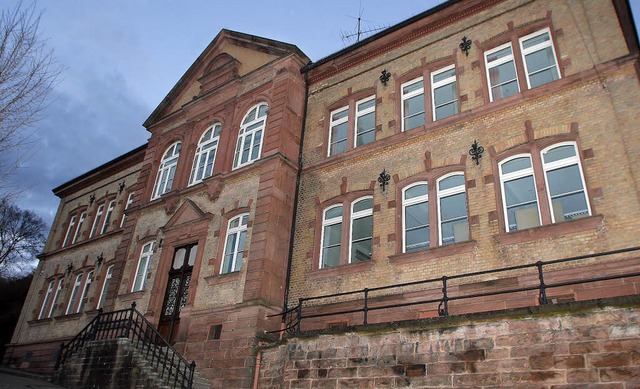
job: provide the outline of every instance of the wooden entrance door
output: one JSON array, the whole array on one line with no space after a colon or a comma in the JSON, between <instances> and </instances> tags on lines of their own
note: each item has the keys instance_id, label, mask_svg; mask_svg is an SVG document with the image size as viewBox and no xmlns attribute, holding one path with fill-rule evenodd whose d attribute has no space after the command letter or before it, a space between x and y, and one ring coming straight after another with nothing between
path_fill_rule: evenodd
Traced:
<instances>
[{"instance_id":1,"label":"wooden entrance door","mask_svg":"<svg viewBox=\"0 0 640 389\"><path fill-rule=\"evenodd\" d=\"M192 244L180 247L175 250L169 274L162 311L159 324L159 331L171 344L175 343L178 332L180 320L180 313L186 304L193 267L197 252L197 244Z\"/></svg>"}]
</instances>

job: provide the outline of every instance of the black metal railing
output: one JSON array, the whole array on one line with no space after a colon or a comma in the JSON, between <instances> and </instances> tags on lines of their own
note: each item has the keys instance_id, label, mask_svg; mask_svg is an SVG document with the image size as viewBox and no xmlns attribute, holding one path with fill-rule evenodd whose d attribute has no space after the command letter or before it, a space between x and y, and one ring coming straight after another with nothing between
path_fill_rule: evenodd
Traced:
<instances>
[{"instance_id":1,"label":"black metal railing","mask_svg":"<svg viewBox=\"0 0 640 389\"><path fill-rule=\"evenodd\" d=\"M303 298L299 298L297 305L281 313L269 316L281 316L284 324L282 329L271 333L287 331L296 334L300 333L303 320L323 317L362 313L362 324L367 325L369 321L369 313L372 311L426 304L437 304L437 312L439 316L444 317L449 316L449 303L453 301L510 294L537 290L537 302L541 305L550 303L547 294L548 289L640 276L640 272L634 272L586 278L581 274L577 274L573 279L560 282L549 283L545 282L545 274L550 275L549 270L545 273L545 268L554 265L640 251L640 247L629 248L548 261L538 261L534 263L460 274L416 281L363 289L352 291ZM459 294L453 296L450 282L509 272L519 272L518 277L527 276L535 279L535 284L497 290L481 293ZM404 288L415 287L429 284L440 284L439 297L431 299L422 299L390 304L377 304L372 306L372 302L378 302L382 299L371 298L372 293L385 291L388 296L399 296L398 292ZM334 310L329 312L320 312L320 310L339 306L344 303L351 304L362 304L359 308ZM435 291L438 287L426 289L431 293ZM307 304L310 302L321 302L318 304ZM490 280L499 280L499 276ZM534 272L526 273L532 268ZM322 300L329 301L322 304Z\"/></svg>"},{"instance_id":2,"label":"black metal railing","mask_svg":"<svg viewBox=\"0 0 640 389\"><path fill-rule=\"evenodd\" d=\"M103 312L99 310L97 316L89 323L69 342L61 344L54 370L59 369L70 357L93 341L112 339L129 339L132 345L146 360L153 368L163 382L172 388L191 389L195 370L195 361L187 362L162 336L155 328L136 308L136 303L132 302L131 308L110 312Z\"/></svg>"}]
</instances>

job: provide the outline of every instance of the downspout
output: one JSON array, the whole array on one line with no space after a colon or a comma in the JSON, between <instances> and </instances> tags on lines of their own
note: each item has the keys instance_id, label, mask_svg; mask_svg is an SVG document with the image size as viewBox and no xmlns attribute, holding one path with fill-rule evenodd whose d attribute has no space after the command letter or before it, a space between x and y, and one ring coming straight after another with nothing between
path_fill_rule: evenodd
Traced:
<instances>
[{"instance_id":1,"label":"downspout","mask_svg":"<svg viewBox=\"0 0 640 389\"><path fill-rule=\"evenodd\" d=\"M253 389L258 389L259 377L259 375L261 364L262 349L259 349L257 353L255 365L254 379L253 382Z\"/></svg>"},{"instance_id":2,"label":"downspout","mask_svg":"<svg viewBox=\"0 0 640 389\"><path fill-rule=\"evenodd\" d=\"M298 168L296 180L296 187L294 196L293 213L293 217L290 238L287 269L285 287L284 303L282 312L287 311L292 263L294 240L298 204L300 180L302 169L303 146L307 115L307 110L309 90L308 75L308 67L312 62L310 61L302 70L304 75L305 87L305 96L303 112L302 125L299 148L298 164ZM285 318L283 315L282 322L284 323ZM279 335L282 336L282 331Z\"/></svg>"}]
</instances>

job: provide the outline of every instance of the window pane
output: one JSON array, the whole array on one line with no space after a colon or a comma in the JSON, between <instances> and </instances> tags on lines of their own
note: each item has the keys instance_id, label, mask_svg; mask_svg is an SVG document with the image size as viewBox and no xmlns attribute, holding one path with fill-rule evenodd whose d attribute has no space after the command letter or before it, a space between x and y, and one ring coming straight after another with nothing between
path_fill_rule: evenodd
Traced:
<instances>
[{"instance_id":1,"label":"window pane","mask_svg":"<svg viewBox=\"0 0 640 389\"><path fill-rule=\"evenodd\" d=\"M419 203L405 207L405 225L406 229L411 229L416 227L428 225L429 221L428 202Z\"/></svg>"},{"instance_id":2,"label":"window pane","mask_svg":"<svg viewBox=\"0 0 640 389\"><path fill-rule=\"evenodd\" d=\"M487 55L487 60L489 63L498 59L506 57L512 54L512 51L511 46L509 46L502 49Z\"/></svg>"},{"instance_id":3,"label":"window pane","mask_svg":"<svg viewBox=\"0 0 640 389\"><path fill-rule=\"evenodd\" d=\"M464 219L456 220L442 223L441 227L442 229L442 244L445 245L457 242L465 241L469 239L469 229L468 224L466 216Z\"/></svg>"},{"instance_id":4,"label":"window pane","mask_svg":"<svg viewBox=\"0 0 640 389\"><path fill-rule=\"evenodd\" d=\"M436 82L442 81L455 76L455 68L451 68L451 69L441 72L437 74L433 75L433 83L438 83Z\"/></svg>"},{"instance_id":5,"label":"window pane","mask_svg":"<svg viewBox=\"0 0 640 389\"><path fill-rule=\"evenodd\" d=\"M257 117L262 117L266 115L268 110L268 105L264 104L266 105L260 105Z\"/></svg>"},{"instance_id":6,"label":"window pane","mask_svg":"<svg viewBox=\"0 0 640 389\"><path fill-rule=\"evenodd\" d=\"M356 146L361 146L372 142L375 141L375 131L372 129L367 132L360 134L357 135L356 142Z\"/></svg>"},{"instance_id":7,"label":"window pane","mask_svg":"<svg viewBox=\"0 0 640 389\"><path fill-rule=\"evenodd\" d=\"M403 95L405 95L423 88L423 80L421 80L414 83L403 87L403 92L402 90Z\"/></svg>"},{"instance_id":8,"label":"window pane","mask_svg":"<svg viewBox=\"0 0 640 389\"><path fill-rule=\"evenodd\" d=\"M415 251L425 249L429 247L430 240L429 238L430 234L430 230L429 225L421 228L406 231L405 240L406 252Z\"/></svg>"},{"instance_id":9,"label":"window pane","mask_svg":"<svg viewBox=\"0 0 640 389\"><path fill-rule=\"evenodd\" d=\"M331 118L332 122L333 120L334 122L347 117L348 115L348 109L343 109L345 110L342 110L333 114Z\"/></svg>"},{"instance_id":10,"label":"window pane","mask_svg":"<svg viewBox=\"0 0 640 389\"><path fill-rule=\"evenodd\" d=\"M441 215L442 221L446 221L467 216L466 194L464 192L454 195L445 197L440 199Z\"/></svg>"},{"instance_id":11,"label":"window pane","mask_svg":"<svg viewBox=\"0 0 640 389\"><path fill-rule=\"evenodd\" d=\"M566 145L564 146L556 147L545 152L543 155L544 162L547 163L554 162L563 159L572 157L576 155L575 148L573 145Z\"/></svg>"},{"instance_id":12,"label":"window pane","mask_svg":"<svg viewBox=\"0 0 640 389\"><path fill-rule=\"evenodd\" d=\"M359 201L353 205L353 213L357 212L372 208L373 204L373 202L372 198L366 198Z\"/></svg>"},{"instance_id":13,"label":"window pane","mask_svg":"<svg viewBox=\"0 0 640 389\"><path fill-rule=\"evenodd\" d=\"M357 111L362 111L366 109L374 107L376 102L375 98L368 100L357 105Z\"/></svg>"},{"instance_id":14,"label":"window pane","mask_svg":"<svg viewBox=\"0 0 640 389\"><path fill-rule=\"evenodd\" d=\"M372 142L374 139L375 119L375 112L372 112L365 115L359 117L357 121L357 135L358 133L357 142L357 146ZM363 136L359 134L366 134Z\"/></svg>"},{"instance_id":15,"label":"window pane","mask_svg":"<svg viewBox=\"0 0 640 389\"><path fill-rule=\"evenodd\" d=\"M354 263L358 262L367 261L371 259L372 253L372 240L370 239L360 241L352 243L351 258L351 262Z\"/></svg>"},{"instance_id":16,"label":"window pane","mask_svg":"<svg viewBox=\"0 0 640 389\"><path fill-rule=\"evenodd\" d=\"M434 100L436 107L437 107L457 99L457 83L454 82L449 84L439 87L434 90Z\"/></svg>"},{"instance_id":17,"label":"window pane","mask_svg":"<svg viewBox=\"0 0 640 389\"><path fill-rule=\"evenodd\" d=\"M333 225L327 226L324 227L324 239L323 246L325 247L335 245L340 245L341 241L342 223L338 223Z\"/></svg>"},{"instance_id":18,"label":"window pane","mask_svg":"<svg viewBox=\"0 0 640 389\"><path fill-rule=\"evenodd\" d=\"M258 153L259 153L260 144L262 136L262 131L260 130L255 133L254 138L252 149L251 158L253 160L257 159L259 157Z\"/></svg>"},{"instance_id":19,"label":"window pane","mask_svg":"<svg viewBox=\"0 0 640 389\"><path fill-rule=\"evenodd\" d=\"M367 217L358 218L353 221L352 236L352 241L359 240L372 237L372 216L365 216Z\"/></svg>"},{"instance_id":20,"label":"window pane","mask_svg":"<svg viewBox=\"0 0 640 389\"><path fill-rule=\"evenodd\" d=\"M347 135L348 123L346 122L335 126L332 128L331 141L331 147L330 154L333 155L346 151L347 141Z\"/></svg>"},{"instance_id":21,"label":"window pane","mask_svg":"<svg viewBox=\"0 0 640 389\"><path fill-rule=\"evenodd\" d=\"M173 269L177 269L181 268L184 264L185 255L186 253L186 249L184 248L180 248L174 253Z\"/></svg>"},{"instance_id":22,"label":"window pane","mask_svg":"<svg viewBox=\"0 0 640 389\"><path fill-rule=\"evenodd\" d=\"M455 175L448 177L439 181L439 190L445 190L460 186L462 186L465 184L464 177L463 175Z\"/></svg>"},{"instance_id":23,"label":"window pane","mask_svg":"<svg viewBox=\"0 0 640 389\"><path fill-rule=\"evenodd\" d=\"M583 217L589 216L589 213L586 198L584 192L581 192L559 196L552 199L552 203L555 222L559 222L577 219Z\"/></svg>"},{"instance_id":24,"label":"window pane","mask_svg":"<svg viewBox=\"0 0 640 389\"><path fill-rule=\"evenodd\" d=\"M420 94L420 95L404 100L403 105L404 103L404 112L405 118L419 113L424 112L424 94Z\"/></svg>"},{"instance_id":25,"label":"window pane","mask_svg":"<svg viewBox=\"0 0 640 389\"><path fill-rule=\"evenodd\" d=\"M422 185L417 185L410 188L405 191L405 195L404 196L405 200L411 199L420 196L427 195L428 191L428 188L427 184L420 184Z\"/></svg>"},{"instance_id":26,"label":"window pane","mask_svg":"<svg viewBox=\"0 0 640 389\"><path fill-rule=\"evenodd\" d=\"M192 246L189 255L188 264L189 266L193 266L195 263L195 259L197 254L197 250L198 246L196 245L194 246Z\"/></svg>"},{"instance_id":27,"label":"window pane","mask_svg":"<svg viewBox=\"0 0 640 389\"><path fill-rule=\"evenodd\" d=\"M545 32L545 33L535 36L524 41L523 42L523 48L526 49L536 45L550 40L550 38L548 32Z\"/></svg>"},{"instance_id":28,"label":"window pane","mask_svg":"<svg viewBox=\"0 0 640 389\"><path fill-rule=\"evenodd\" d=\"M509 161L501 165L502 174L508 174L517 171L526 169L531 167L531 161L529 157L520 157Z\"/></svg>"},{"instance_id":29,"label":"window pane","mask_svg":"<svg viewBox=\"0 0 640 389\"><path fill-rule=\"evenodd\" d=\"M535 201L536 201L536 194L533 176L532 175L520 178L509 181L504 184L507 207L514 205Z\"/></svg>"},{"instance_id":30,"label":"window pane","mask_svg":"<svg viewBox=\"0 0 640 389\"><path fill-rule=\"evenodd\" d=\"M333 247L323 248L323 256L322 254L323 261L322 268L335 267L339 265L340 257L340 250L341 250L340 246L335 246Z\"/></svg>"},{"instance_id":31,"label":"window pane","mask_svg":"<svg viewBox=\"0 0 640 389\"><path fill-rule=\"evenodd\" d=\"M342 206L337 206L339 207L334 207L326 211L325 218L326 219L331 219L337 217L342 216L343 208Z\"/></svg>"},{"instance_id":32,"label":"window pane","mask_svg":"<svg viewBox=\"0 0 640 389\"><path fill-rule=\"evenodd\" d=\"M540 224L537 202L530 203L512 207L507 209L507 214L509 226L509 231L519 230L539 226Z\"/></svg>"},{"instance_id":33,"label":"window pane","mask_svg":"<svg viewBox=\"0 0 640 389\"><path fill-rule=\"evenodd\" d=\"M228 273L232 271L232 262L235 251L236 246L237 234L232 234L227 236L227 243L225 249L225 254L223 268L222 273Z\"/></svg>"},{"instance_id":34,"label":"window pane","mask_svg":"<svg viewBox=\"0 0 640 389\"><path fill-rule=\"evenodd\" d=\"M549 191L552 197L561 194L578 191L582 191L583 189L582 181L579 169L577 165L571 165L547 172Z\"/></svg>"},{"instance_id":35,"label":"window pane","mask_svg":"<svg viewBox=\"0 0 640 389\"><path fill-rule=\"evenodd\" d=\"M519 88L516 76L515 66L513 60L489 69L489 75L492 88L492 95L494 100L496 100L510 96L519 92Z\"/></svg>"},{"instance_id":36,"label":"window pane","mask_svg":"<svg viewBox=\"0 0 640 389\"><path fill-rule=\"evenodd\" d=\"M246 241L246 231L241 231L240 234L238 244L236 251L237 251L236 262L234 267L234 271L239 271L242 265L243 257L244 250Z\"/></svg>"}]
</instances>

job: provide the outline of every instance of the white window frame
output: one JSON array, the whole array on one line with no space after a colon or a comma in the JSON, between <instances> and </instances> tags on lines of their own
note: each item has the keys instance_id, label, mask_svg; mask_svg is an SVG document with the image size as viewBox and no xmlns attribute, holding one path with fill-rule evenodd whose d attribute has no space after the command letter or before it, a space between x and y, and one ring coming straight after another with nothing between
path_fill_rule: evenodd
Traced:
<instances>
[{"instance_id":1,"label":"white window frame","mask_svg":"<svg viewBox=\"0 0 640 389\"><path fill-rule=\"evenodd\" d=\"M98 230L99 223L101 218L104 211L105 204L103 203L98 206L98 209L95 216L89 238L91 238L95 236Z\"/></svg>"},{"instance_id":2,"label":"white window frame","mask_svg":"<svg viewBox=\"0 0 640 389\"><path fill-rule=\"evenodd\" d=\"M86 212L82 212L79 219L78 224L75 231L72 241L72 244L75 244L77 242L81 232L81 229L86 218Z\"/></svg>"},{"instance_id":3,"label":"white window frame","mask_svg":"<svg viewBox=\"0 0 640 389\"><path fill-rule=\"evenodd\" d=\"M344 151L343 151L332 154L331 150L333 145L344 140L340 140L335 142L333 140L334 128L347 122L347 131L345 132L346 138L344 139L345 145L348 140L348 131L349 109L348 105L339 108L330 112L329 136L328 143L327 156L337 155L347 151L347 146ZM347 112L345 116L336 120L333 120L334 115L338 114L343 112Z\"/></svg>"},{"instance_id":4,"label":"white window frame","mask_svg":"<svg viewBox=\"0 0 640 389\"><path fill-rule=\"evenodd\" d=\"M75 300L83 280L84 274L85 273L81 273L76 276L76 277L71 293L69 297L69 300L66 311L65 310L65 315L69 315L72 311L73 309L73 305L75 305Z\"/></svg>"},{"instance_id":5,"label":"white window frame","mask_svg":"<svg viewBox=\"0 0 640 389\"><path fill-rule=\"evenodd\" d=\"M554 67L555 66L558 77L558 79L561 79L561 75L560 70L558 64L558 60L557 56L553 42L553 38L549 27L544 29L525 36L519 39L519 43L522 55L522 59L524 66L528 89L532 88L530 80L530 74L527 63L526 59L526 55L542 50L548 47L551 47L555 63ZM547 33L550 39L547 41L525 49L523 45L524 41ZM550 69L551 67L545 68Z\"/></svg>"},{"instance_id":6,"label":"white window frame","mask_svg":"<svg viewBox=\"0 0 640 389\"><path fill-rule=\"evenodd\" d=\"M429 231L431 231L431 217L429 205L429 185L427 181L420 181L411 184L402 189L402 225L403 243L402 252L405 253L407 252L407 239L406 216L406 207L425 202L427 202L427 208L429 213L428 222ZM422 185L427 185L427 194L419 196L406 200L406 191L410 189ZM416 250L410 251L412 252L419 251L427 249L431 247L431 238L429 234L428 239L427 246L423 248Z\"/></svg>"},{"instance_id":7,"label":"white window frame","mask_svg":"<svg viewBox=\"0 0 640 389\"><path fill-rule=\"evenodd\" d=\"M432 115L433 121L446 118L447 116L443 118L437 118L436 112L437 106L436 108L435 93L436 89L446 86L456 82L456 99L448 102L445 104L439 105L441 106L448 105L455 101L457 108L457 112L449 116L452 116L459 113L459 98L457 90L457 75L454 71L454 75L438 82L434 82L434 78L438 75L445 72L455 69L455 64L437 70L431 73L430 77L431 85L431 97Z\"/></svg>"},{"instance_id":8,"label":"white window frame","mask_svg":"<svg viewBox=\"0 0 640 389\"><path fill-rule=\"evenodd\" d=\"M330 268L329 266L323 266L324 260L323 255L324 249L325 231L325 227L331 226L343 223L344 211L344 206L340 203L327 207L323 212L323 218L322 225L320 246L319 265L319 269ZM339 207L343 209L340 215L329 219L328 220L326 216L329 211ZM342 233L339 247L342 249ZM338 262L340 264L340 257ZM344 225L341 226L344 228Z\"/></svg>"},{"instance_id":9,"label":"white window frame","mask_svg":"<svg viewBox=\"0 0 640 389\"><path fill-rule=\"evenodd\" d=\"M136 270L131 292L134 292L144 290L152 262L155 245L155 241L151 241L143 245L138 263ZM138 284L138 279L141 281Z\"/></svg>"},{"instance_id":10,"label":"white window frame","mask_svg":"<svg viewBox=\"0 0 640 389\"><path fill-rule=\"evenodd\" d=\"M49 310L47 317L49 319L52 315L58 298L62 289L63 284L62 286L63 279L58 280L58 284L51 304Z\"/></svg>"},{"instance_id":11,"label":"white window frame","mask_svg":"<svg viewBox=\"0 0 640 389\"><path fill-rule=\"evenodd\" d=\"M518 87L518 92L515 94L520 93L520 86L518 76L517 65L515 61L514 51L511 42L509 42L504 44L487 51L484 54L484 58L486 70L486 76L490 99L491 102L496 101L493 95L493 91L492 90L495 86L491 84L490 73L490 69L498 66L508 62L513 62L514 69L515 73L515 80ZM507 47L511 48L511 55L495 60L490 63L488 61L488 56L503 49L507 48ZM508 82L512 82L512 80Z\"/></svg>"},{"instance_id":12,"label":"white window frame","mask_svg":"<svg viewBox=\"0 0 640 389\"><path fill-rule=\"evenodd\" d=\"M528 153L521 153L523 154L518 154L505 159L499 162L498 167L500 180L502 205L506 232L512 232L519 231L518 229L511 231L509 228L510 223L509 218L506 200L505 184L506 182L522 178L529 176L533 176L534 190L537 210L538 212L538 219L541 225L542 220L536 184L536 179L533 164L532 155ZM502 173L502 166L506 163L522 157L528 157L532 165L528 168L505 174Z\"/></svg>"},{"instance_id":13,"label":"white window frame","mask_svg":"<svg viewBox=\"0 0 640 389\"><path fill-rule=\"evenodd\" d=\"M249 109L247 113L243 118L238 136L234 158L233 168L234 170L248 165L259 159L262 154L262 148L264 141L267 120L269 107L267 103L260 103ZM242 155L245 148L245 143L250 136L249 152L247 162L242 162ZM255 158L252 158L253 152L256 146L255 135L260 131L260 139L257 145L258 150ZM259 116L263 106L266 108L263 115ZM254 128L249 130L249 128L260 123L261 121L262 124ZM252 119L250 115L254 116Z\"/></svg>"},{"instance_id":14,"label":"white window frame","mask_svg":"<svg viewBox=\"0 0 640 389\"><path fill-rule=\"evenodd\" d=\"M354 135L353 146L354 148L359 147L357 144L357 140L359 135L365 134L370 132L374 132L374 142L375 140L376 122L375 118L376 106L376 97L377 96L373 95L355 102L355 111L356 109L354 128ZM374 123L373 128L366 131L361 134L358 134L358 123L361 117L362 117L371 113L374 113ZM373 100L373 106L360 110L358 108L360 104L366 103ZM364 143L363 146L369 143Z\"/></svg>"},{"instance_id":15,"label":"white window frame","mask_svg":"<svg viewBox=\"0 0 640 389\"><path fill-rule=\"evenodd\" d=\"M547 198L549 203L549 207L552 223L556 223L554 211L548 179L548 172L554 170L574 165L578 165L578 168L582 185L582 191L585 197L586 204L587 206L588 216L592 215L589 197L586 188L586 184L583 171L578 152L579 152L576 142L560 142L552 145L541 150L540 154L545 182ZM573 157L566 158L556 161L548 163L545 163L544 158L544 153L549 152L547 151L563 146L573 146L575 153Z\"/></svg>"},{"instance_id":16,"label":"white window frame","mask_svg":"<svg viewBox=\"0 0 640 389\"><path fill-rule=\"evenodd\" d=\"M113 271L114 265L110 265L107 269L101 290L99 300L97 305L97 309L99 309L103 307L105 302L107 289L111 279L113 275Z\"/></svg>"},{"instance_id":17,"label":"white window frame","mask_svg":"<svg viewBox=\"0 0 640 389\"><path fill-rule=\"evenodd\" d=\"M67 246L71 237L76 221L76 215L73 215L70 220L68 228L63 241L63 247Z\"/></svg>"},{"instance_id":18,"label":"white window frame","mask_svg":"<svg viewBox=\"0 0 640 389\"><path fill-rule=\"evenodd\" d=\"M85 303L85 297L88 301L88 291L90 286L93 281L93 277L94 271L89 271L91 272L88 272L84 282L83 290L82 291L76 312L77 313L81 312L85 305L87 301Z\"/></svg>"},{"instance_id":19,"label":"white window frame","mask_svg":"<svg viewBox=\"0 0 640 389\"><path fill-rule=\"evenodd\" d=\"M220 274L225 274L235 272L241 270L243 256L246 247L247 231L248 227L247 226L249 215L248 213L243 213L230 219L227 224L227 229L225 237L223 256L220 269ZM235 244L232 249L233 251L231 258L230 271L224 271L228 264L227 259L228 254L227 247L229 239L235 235L236 237ZM245 235L244 240L242 243L242 247L240 247L241 239L243 232ZM238 221L238 227L231 227L234 221Z\"/></svg>"},{"instance_id":20,"label":"white window frame","mask_svg":"<svg viewBox=\"0 0 640 389\"><path fill-rule=\"evenodd\" d=\"M161 162L158 168L158 170L151 199L152 200L156 199L167 193L171 190L175 175L181 149L181 142L178 141L169 146L165 151Z\"/></svg>"},{"instance_id":21,"label":"white window frame","mask_svg":"<svg viewBox=\"0 0 640 389\"><path fill-rule=\"evenodd\" d=\"M133 202L135 192L131 192L128 196L125 207L124 208L120 226L121 229L124 225L126 218L126 209L127 211Z\"/></svg>"},{"instance_id":22,"label":"white window frame","mask_svg":"<svg viewBox=\"0 0 640 389\"><path fill-rule=\"evenodd\" d=\"M352 255L352 248L354 241L353 234L353 230L354 222L359 219L374 215L373 214L373 196L364 196L354 200L351 204L350 224L349 237L349 246L348 263L352 263L353 260ZM356 212L354 212L354 208L357 203L361 201L367 199L371 199L372 203L372 207L367 209ZM372 221L372 235L367 238L360 239L358 241L371 240L372 250L373 252L373 218ZM371 260L372 258L372 252L371 254ZM323 230L324 233L324 227Z\"/></svg>"},{"instance_id":23,"label":"white window frame","mask_svg":"<svg viewBox=\"0 0 640 389\"><path fill-rule=\"evenodd\" d=\"M41 309L38 316L38 320L42 319L45 311L46 307L47 306L55 285L55 280L51 280L47 288L47 291L44 298Z\"/></svg>"},{"instance_id":24,"label":"white window frame","mask_svg":"<svg viewBox=\"0 0 640 389\"><path fill-rule=\"evenodd\" d=\"M111 200L109 203L106 214L105 215L104 220L102 224L101 233L102 234L106 233L107 230L109 226L109 223L115 207L115 200Z\"/></svg>"},{"instance_id":25,"label":"white window frame","mask_svg":"<svg viewBox=\"0 0 640 389\"><path fill-rule=\"evenodd\" d=\"M437 212L438 220L439 242L440 247L446 244L443 244L443 223L441 211L442 211L441 200L445 198L463 193L465 194L465 204L468 200L466 194L465 176L463 172L453 172L439 177L436 181ZM440 182L454 176L462 176L464 182L460 185L440 191ZM468 221L468 209L465 209L465 218L467 221L467 228L469 228ZM447 220L444 222L449 222L457 219L452 219L451 220ZM458 242L454 242L448 243L446 245ZM458 218L458 220L462 220L462 218Z\"/></svg>"},{"instance_id":26,"label":"white window frame","mask_svg":"<svg viewBox=\"0 0 640 389\"><path fill-rule=\"evenodd\" d=\"M401 84L400 88L401 98L401 112L402 128L402 132L407 131L418 127L414 127L410 129L405 128L405 121L406 121L404 104L405 100L418 96L421 94L424 95L424 78L425 77L421 76ZM419 82L423 83L422 87L414 91L410 92L405 95L403 91L405 87ZM426 111L423 103L423 111L421 112L425 117L425 125L427 121ZM421 113L417 113L412 116L416 116Z\"/></svg>"},{"instance_id":27,"label":"white window frame","mask_svg":"<svg viewBox=\"0 0 640 389\"><path fill-rule=\"evenodd\" d=\"M217 122L210 126L205 130L200 138L195 154L190 177L189 186L194 185L213 175L213 171L222 127L221 123ZM211 134L209 139L202 141L209 132ZM200 167L203 163L201 175L198 179L200 172ZM207 174L208 166L211 165L209 174Z\"/></svg>"}]
</instances>

